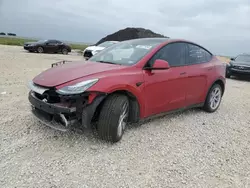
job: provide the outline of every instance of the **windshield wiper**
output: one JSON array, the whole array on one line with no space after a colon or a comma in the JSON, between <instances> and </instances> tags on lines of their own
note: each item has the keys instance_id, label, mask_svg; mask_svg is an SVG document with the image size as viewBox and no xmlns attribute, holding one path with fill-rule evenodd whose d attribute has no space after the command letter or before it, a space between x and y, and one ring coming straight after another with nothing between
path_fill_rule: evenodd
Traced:
<instances>
[{"instance_id":1,"label":"windshield wiper","mask_svg":"<svg viewBox=\"0 0 250 188\"><path fill-rule=\"evenodd\" d=\"M110 64L114 64L118 65L119 64L107 61L96 61L98 62Z\"/></svg>"}]
</instances>

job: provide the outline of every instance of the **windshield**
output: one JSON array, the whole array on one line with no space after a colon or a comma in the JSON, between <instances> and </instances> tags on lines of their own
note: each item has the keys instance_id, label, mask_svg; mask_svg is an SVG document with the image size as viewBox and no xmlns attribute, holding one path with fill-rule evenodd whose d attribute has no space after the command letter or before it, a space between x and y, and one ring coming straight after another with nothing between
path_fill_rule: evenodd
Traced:
<instances>
[{"instance_id":1,"label":"windshield","mask_svg":"<svg viewBox=\"0 0 250 188\"><path fill-rule=\"evenodd\" d=\"M116 42L111 41L108 41L104 42L98 45L100 47L105 47L105 48L110 46L116 43Z\"/></svg>"},{"instance_id":2,"label":"windshield","mask_svg":"<svg viewBox=\"0 0 250 188\"><path fill-rule=\"evenodd\" d=\"M129 40L117 43L112 46L108 48L106 48L97 54L91 57L89 60L90 61L111 63L114 64L131 65L135 64L149 52L155 47L164 41L164 39L137 39L133 40Z\"/></svg>"},{"instance_id":3,"label":"windshield","mask_svg":"<svg viewBox=\"0 0 250 188\"><path fill-rule=\"evenodd\" d=\"M249 62L250 64L250 55L238 55L240 56L236 57L235 61L240 61Z\"/></svg>"}]
</instances>

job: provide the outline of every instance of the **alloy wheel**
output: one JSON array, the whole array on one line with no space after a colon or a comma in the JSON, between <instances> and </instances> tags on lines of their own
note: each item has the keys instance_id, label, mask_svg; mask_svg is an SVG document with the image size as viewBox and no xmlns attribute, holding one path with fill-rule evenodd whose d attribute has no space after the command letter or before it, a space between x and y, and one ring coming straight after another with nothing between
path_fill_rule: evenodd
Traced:
<instances>
[{"instance_id":1,"label":"alloy wheel","mask_svg":"<svg viewBox=\"0 0 250 188\"><path fill-rule=\"evenodd\" d=\"M215 110L214 109L218 108L219 105L221 100L221 93L222 93L220 88L218 87L216 87L212 90L209 103L211 108L211 109Z\"/></svg>"},{"instance_id":2,"label":"alloy wheel","mask_svg":"<svg viewBox=\"0 0 250 188\"><path fill-rule=\"evenodd\" d=\"M128 114L128 103L125 103L122 108L123 109L121 114L119 118L118 126L117 130L117 134L119 137L122 136L123 133L126 127Z\"/></svg>"}]
</instances>

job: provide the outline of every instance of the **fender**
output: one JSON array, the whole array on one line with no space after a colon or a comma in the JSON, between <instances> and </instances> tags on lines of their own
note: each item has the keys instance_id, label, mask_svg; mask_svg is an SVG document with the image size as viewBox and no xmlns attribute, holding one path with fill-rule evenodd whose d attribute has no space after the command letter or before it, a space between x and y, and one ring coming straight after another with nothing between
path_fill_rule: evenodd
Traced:
<instances>
[{"instance_id":1,"label":"fender","mask_svg":"<svg viewBox=\"0 0 250 188\"><path fill-rule=\"evenodd\" d=\"M225 89L225 87L226 81L224 77L220 77L218 78L213 82L212 83L207 91L206 98L207 98L208 93L212 87L216 82L221 81L223 84L223 86L222 90L223 88L222 96L223 96Z\"/></svg>"},{"instance_id":2,"label":"fender","mask_svg":"<svg viewBox=\"0 0 250 188\"><path fill-rule=\"evenodd\" d=\"M137 88L130 85L124 84L117 84L110 87L105 88L104 86L101 90L99 89L98 88L98 92L107 93L105 94L110 94L116 92L124 91L129 93L134 97L135 97L139 105L140 111L140 116L142 117L144 114L144 110L145 106L144 101L144 94L143 96L142 91L144 86L143 85ZM97 90L89 90L89 92L94 92ZM138 89L139 88L141 89Z\"/></svg>"}]
</instances>

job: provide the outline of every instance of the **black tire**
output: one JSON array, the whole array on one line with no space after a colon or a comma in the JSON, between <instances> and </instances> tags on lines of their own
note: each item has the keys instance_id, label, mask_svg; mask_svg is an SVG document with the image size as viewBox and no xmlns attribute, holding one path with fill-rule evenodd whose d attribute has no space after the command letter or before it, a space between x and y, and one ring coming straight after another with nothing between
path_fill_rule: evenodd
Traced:
<instances>
[{"instance_id":1,"label":"black tire","mask_svg":"<svg viewBox=\"0 0 250 188\"><path fill-rule=\"evenodd\" d=\"M230 78L232 76L228 73L226 73L226 78Z\"/></svg>"},{"instance_id":2,"label":"black tire","mask_svg":"<svg viewBox=\"0 0 250 188\"><path fill-rule=\"evenodd\" d=\"M30 53L34 52L32 51L34 50L29 50Z\"/></svg>"},{"instance_id":3,"label":"black tire","mask_svg":"<svg viewBox=\"0 0 250 188\"><path fill-rule=\"evenodd\" d=\"M43 47L39 46L37 49L38 54L39 53L43 53L44 51Z\"/></svg>"},{"instance_id":4,"label":"black tire","mask_svg":"<svg viewBox=\"0 0 250 188\"><path fill-rule=\"evenodd\" d=\"M62 54L67 55L68 53L68 49L66 48L64 48L61 50Z\"/></svg>"},{"instance_id":5,"label":"black tire","mask_svg":"<svg viewBox=\"0 0 250 188\"><path fill-rule=\"evenodd\" d=\"M140 118L140 110L138 102L135 100L131 99L129 102L129 115L128 122L134 124L134 125L138 125L140 124L135 124L139 122Z\"/></svg>"},{"instance_id":6,"label":"black tire","mask_svg":"<svg viewBox=\"0 0 250 188\"><path fill-rule=\"evenodd\" d=\"M222 91L223 93L221 86L218 84L214 84L210 89L207 95L205 103L203 107L204 111L211 113L215 112L219 107L222 99ZM219 90L219 102L215 104L217 105L213 107L211 106L213 106L211 102L212 101L210 101L213 96L213 93L216 91L214 90Z\"/></svg>"},{"instance_id":7,"label":"black tire","mask_svg":"<svg viewBox=\"0 0 250 188\"><path fill-rule=\"evenodd\" d=\"M129 101L127 97L124 95L114 94L107 97L107 98L102 105L97 124L97 130L99 137L103 140L108 141L114 143L120 141L123 135L128 117L129 113ZM121 115L125 113L126 117L124 119L125 126L121 129L122 126L119 126L119 119L124 116Z\"/></svg>"}]
</instances>

